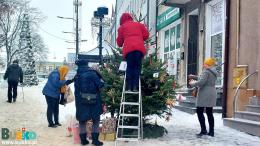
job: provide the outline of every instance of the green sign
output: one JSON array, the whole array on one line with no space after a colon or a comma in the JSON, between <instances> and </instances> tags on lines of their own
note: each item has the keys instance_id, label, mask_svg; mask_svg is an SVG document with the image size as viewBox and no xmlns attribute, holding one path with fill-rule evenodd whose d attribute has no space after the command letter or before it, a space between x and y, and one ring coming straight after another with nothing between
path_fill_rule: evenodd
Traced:
<instances>
[{"instance_id":1,"label":"green sign","mask_svg":"<svg viewBox=\"0 0 260 146\"><path fill-rule=\"evenodd\" d=\"M181 14L180 16L180 10L181 9L172 7L168 9L160 15L158 16L157 21L157 29L158 31L163 28L165 27L174 21L180 18Z\"/></svg>"}]
</instances>

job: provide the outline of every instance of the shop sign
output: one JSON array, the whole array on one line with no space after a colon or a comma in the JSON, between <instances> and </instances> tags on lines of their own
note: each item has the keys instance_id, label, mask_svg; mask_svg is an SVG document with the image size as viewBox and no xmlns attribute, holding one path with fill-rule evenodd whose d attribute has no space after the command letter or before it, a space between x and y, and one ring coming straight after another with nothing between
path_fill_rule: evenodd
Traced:
<instances>
[{"instance_id":1,"label":"shop sign","mask_svg":"<svg viewBox=\"0 0 260 146\"><path fill-rule=\"evenodd\" d=\"M181 14L180 16L180 9L178 8L172 7L168 9L167 10L157 17L157 29L158 31L163 28L170 24L176 20L180 18Z\"/></svg>"}]
</instances>

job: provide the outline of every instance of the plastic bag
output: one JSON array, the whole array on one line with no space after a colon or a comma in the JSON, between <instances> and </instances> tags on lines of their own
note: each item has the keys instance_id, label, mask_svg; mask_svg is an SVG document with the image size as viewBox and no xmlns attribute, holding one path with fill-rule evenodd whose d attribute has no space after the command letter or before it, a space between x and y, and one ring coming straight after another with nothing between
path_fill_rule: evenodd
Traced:
<instances>
[{"instance_id":1,"label":"plastic bag","mask_svg":"<svg viewBox=\"0 0 260 146\"><path fill-rule=\"evenodd\" d=\"M75 97L70 87L68 86L67 85L66 91L64 95L65 104L67 104L73 102L75 99Z\"/></svg>"}]
</instances>

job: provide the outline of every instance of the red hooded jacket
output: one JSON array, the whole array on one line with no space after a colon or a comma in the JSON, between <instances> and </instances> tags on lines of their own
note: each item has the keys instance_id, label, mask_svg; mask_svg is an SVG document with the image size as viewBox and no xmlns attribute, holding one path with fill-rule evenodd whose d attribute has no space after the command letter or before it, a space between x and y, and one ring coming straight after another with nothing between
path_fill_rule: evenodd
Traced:
<instances>
[{"instance_id":1,"label":"red hooded jacket","mask_svg":"<svg viewBox=\"0 0 260 146\"><path fill-rule=\"evenodd\" d=\"M117 45L120 47L124 46L123 47L123 57L125 58L127 54L133 51L138 51L142 52L143 56L146 54L146 50L144 46L144 41L148 39L149 35L149 33L144 24L142 24L138 22L134 22L132 17L131 14L127 13L123 13L120 20L120 26L118 29Z\"/></svg>"}]
</instances>

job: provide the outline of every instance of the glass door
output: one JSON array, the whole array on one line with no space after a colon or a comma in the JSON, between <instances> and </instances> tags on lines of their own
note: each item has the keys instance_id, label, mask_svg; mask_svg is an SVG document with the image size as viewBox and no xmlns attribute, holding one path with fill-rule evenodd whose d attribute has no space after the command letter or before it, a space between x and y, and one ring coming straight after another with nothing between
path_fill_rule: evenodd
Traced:
<instances>
[{"instance_id":1,"label":"glass door","mask_svg":"<svg viewBox=\"0 0 260 146\"><path fill-rule=\"evenodd\" d=\"M225 9L224 4L225 6L225 1L223 0L213 0L207 4L206 9L206 57L213 57L216 59L217 63L217 69L220 74L220 77L218 77L216 85L220 87L222 87L223 83L223 72L224 68L223 64L224 60L224 50L225 44L224 46L225 30L225 18L224 20L225 13Z\"/></svg>"}]
</instances>

